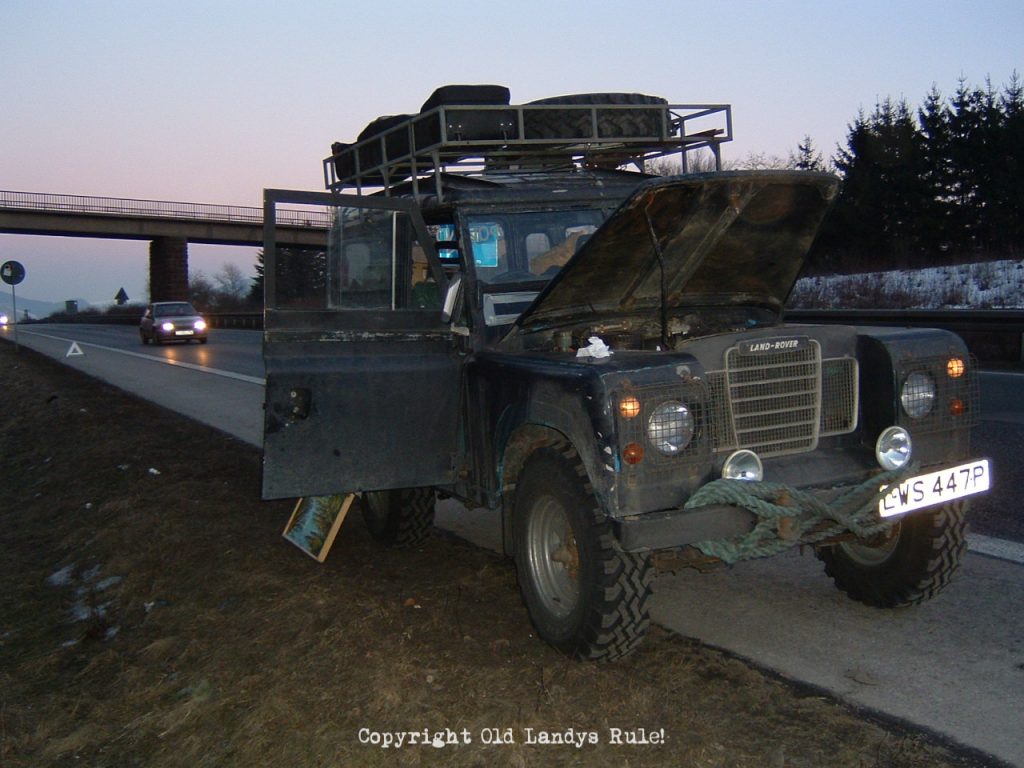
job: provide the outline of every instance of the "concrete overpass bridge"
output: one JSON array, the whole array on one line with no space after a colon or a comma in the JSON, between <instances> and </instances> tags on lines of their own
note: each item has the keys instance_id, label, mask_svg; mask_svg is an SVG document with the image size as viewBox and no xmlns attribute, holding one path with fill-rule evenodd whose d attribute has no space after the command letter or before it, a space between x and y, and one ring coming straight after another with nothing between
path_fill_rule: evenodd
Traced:
<instances>
[{"instance_id":1,"label":"concrete overpass bridge","mask_svg":"<svg viewBox=\"0 0 1024 768\"><path fill-rule=\"evenodd\" d=\"M188 300L188 243L232 245L261 245L263 241L263 212L261 208L207 204L8 191L0 191L0 233L116 239L149 240L151 300ZM329 213L325 210L296 206L290 210L277 210L277 242L290 245L323 246L330 223Z\"/></svg>"}]
</instances>

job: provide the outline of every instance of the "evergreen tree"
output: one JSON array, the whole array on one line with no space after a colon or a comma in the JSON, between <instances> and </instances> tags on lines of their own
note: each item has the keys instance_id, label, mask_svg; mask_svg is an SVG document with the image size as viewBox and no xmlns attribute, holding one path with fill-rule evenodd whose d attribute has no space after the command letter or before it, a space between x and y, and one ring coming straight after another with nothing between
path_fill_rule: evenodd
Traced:
<instances>
[{"instance_id":1,"label":"evergreen tree","mask_svg":"<svg viewBox=\"0 0 1024 768\"><path fill-rule=\"evenodd\" d=\"M945 261L1012 256L1020 252L1024 231L1024 86L1016 72L1000 93L987 80L983 88L970 87L962 78L948 102L934 85L914 117L905 101L882 100L867 117L862 110L849 126L845 146L839 147L833 163L845 182L833 215L827 222L813 256L816 269L842 271L924 266ZM797 151L810 154L809 143Z\"/></svg>"},{"instance_id":2,"label":"evergreen tree","mask_svg":"<svg viewBox=\"0 0 1024 768\"><path fill-rule=\"evenodd\" d=\"M993 144L992 153L995 160L992 175L991 209L988 216L993 237L993 245L1002 250L1019 252L1024 242L1024 86L1015 71L999 99L998 109L1001 123Z\"/></svg>"},{"instance_id":3,"label":"evergreen tree","mask_svg":"<svg viewBox=\"0 0 1024 768\"><path fill-rule=\"evenodd\" d=\"M957 239L952 231L954 198L950 149L952 142L950 121L951 115L938 88L933 85L917 115L921 131L921 164L922 180L926 193L922 201L922 210L918 212L916 227L919 241L924 248L934 253L944 253L950 250Z\"/></svg>"},{"instance_id":4,"label":"evergreen tree","mask_svg":"<svg viewBox=\"0 0 1024 768\"><path fill-rule=\"evenodd\" d=\"M265 272L264 255L263 249L260 249L257 254L257 260L254 268L256 274L252 281L248 296L248 302L252 307L262 308L264 301L264 276Z\"/></svg>"},{"instance_id":5,"label":"evergreen tree","mask_svg":"<svg viewBox=\"0 0 1024 768\"><path fill-rule=\"evenodd\" d=\"M928 197L928 191L921 174L921 139L907 102L887 99L877 105L869 118L861 113L848 131L846 148L839 151L834 163L845 181L826 240L833 249L838 246L861 255L851 267L865 269L909 266L920 245L916 227L916 213Z\"/></svg>"},{"instance_id":6,"label":"evergreen tree","mask_svg":"<svg viewBox=\"0 0 1024 768\"><path fill-rule=\"evenodd\" d=\"M827 169L822 154L814 146L812 138L806 134L802 143L798 144L796 153L790 155L790 164L795 170L814 171L823 171Z\"/></svg>"}]
</instances>

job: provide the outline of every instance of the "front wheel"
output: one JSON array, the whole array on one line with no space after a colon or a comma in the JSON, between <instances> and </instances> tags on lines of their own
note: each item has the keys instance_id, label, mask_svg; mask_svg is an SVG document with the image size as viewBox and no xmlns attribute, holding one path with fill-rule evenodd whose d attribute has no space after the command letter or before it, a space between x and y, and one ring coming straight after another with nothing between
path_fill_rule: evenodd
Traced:
<instances>
[{"instance_id":1,"label":"front wheel","mask_svg":"<svg viewBox=\"0 0 1024 768\"><path fill-rule=\"evenodd\" d=\"M363 493L361 506L363 517L371 536L381 543L398 548L410 548L423 542L428 536L433 523L436 499L433 488L409 488Z\"/></svg>"},{"instance_id":2,"label":"front wheel","mask_svg":"<svg viewBox=\"0 0 1024 768\"><path fill-rule=\"evenodd\" d=\"M520 590L531 619L540 637L561 651L578 658L611 660L632 652L643 639L649 628L647 602L650 595L651 570L648 557L620 551L616 546L609 522L598 508L579 457L567 444L539 449L524 466L516 494L513 527L516 566Z\"/></svg>"},{"instance_id":3,"label":"front wheel","mask_svg":"<svg viewBox=\"0 0 1024 768\"><path fill-rule=\"evenodd\" d=\"M888 533L871 539L840 543L818 551L818 557L824 562L826 572L840 589L856 600L875 607L890 608L918 604L936 595L949 584L966 550L966 501L956 501L930 510L912 514L899 521Z\"/></svg>"}]
</instances>

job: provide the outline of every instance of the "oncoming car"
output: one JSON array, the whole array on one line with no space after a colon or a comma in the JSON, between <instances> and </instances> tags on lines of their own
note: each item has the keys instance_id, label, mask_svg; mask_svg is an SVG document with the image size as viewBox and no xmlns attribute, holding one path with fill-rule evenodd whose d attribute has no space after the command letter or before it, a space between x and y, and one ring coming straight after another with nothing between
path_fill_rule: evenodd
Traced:
<instances>
[{"instance_id":1,"label":"oncoming car","mask_svg":"<svg viewBox=\"0 0 1024 768\"><path fill-rule=\"evenodd\" d=\"M167 341L182 341L187 342L194 339L203 344L208 342L208 330L206 322L189 302L155 302L148 307L141 320L139 330L142 343L147 344L151 341L157 345Z\"/></svg>"}]
</instances>

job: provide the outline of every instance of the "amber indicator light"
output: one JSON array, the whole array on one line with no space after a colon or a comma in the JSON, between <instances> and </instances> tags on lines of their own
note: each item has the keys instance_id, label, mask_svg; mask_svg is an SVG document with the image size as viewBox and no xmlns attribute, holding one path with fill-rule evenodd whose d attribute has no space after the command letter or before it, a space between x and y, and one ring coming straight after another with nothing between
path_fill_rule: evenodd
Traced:
<instances>
[{"instance_id":1,"label":"amber indicator light","mask_svg":"<svg viewBox=\"0 0 1024 768\"><path fill-rule=\"evenodd\" d=\"M619 402L619 412L622 417L626 419L630 419L634 418L640 414L641 408L639 400L633 396L624 396Z\"/></svg>"},{"instance_id":2,"label":"amber indicator light","mask_svg":"<svg viewBox=\"0 0 1024 768\"><path fill-rule=\"evenodd\" d=\"M947 373L950 378L958 378L964 375L965 371L965 362L960 358L953 357L947 361Z\"/></svg>"},{"instance_id":3,"label":"amber indicator light","mask_svg":"<svg viewBox=\"0 0 1024 768\"><path fill-rule=\"evenodd\" d=\"M626 463L632 465L636 465L642 461L644 453L643 447L636 443L632 443L625 446L623 450L623 458Z\"/></svg>"}]
</instances>

